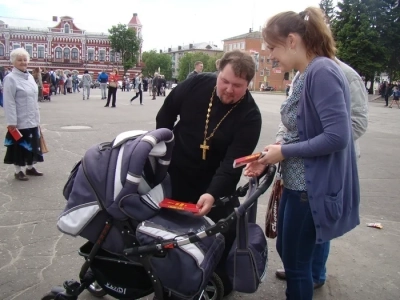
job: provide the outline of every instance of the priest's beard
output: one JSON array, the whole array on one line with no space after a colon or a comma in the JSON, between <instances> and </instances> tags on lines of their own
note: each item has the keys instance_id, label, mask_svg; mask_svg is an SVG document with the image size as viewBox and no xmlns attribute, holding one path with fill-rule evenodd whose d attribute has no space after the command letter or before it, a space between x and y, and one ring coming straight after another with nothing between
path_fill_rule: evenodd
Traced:
<instances>
[{"instance_id":1,"label":"priest's beard","mask_svg":"<svg viewBox=\"0 0 400 300\"><path fill-rule=\"evenodd\" d=\"M231 105L236 103L243 98L244 95L236 96L235 98L235 94L230 94L222 93L222 95L219 95L219 92L217 88L216 93L221 102L226 105Z\"/></svg>"}]
</instances>

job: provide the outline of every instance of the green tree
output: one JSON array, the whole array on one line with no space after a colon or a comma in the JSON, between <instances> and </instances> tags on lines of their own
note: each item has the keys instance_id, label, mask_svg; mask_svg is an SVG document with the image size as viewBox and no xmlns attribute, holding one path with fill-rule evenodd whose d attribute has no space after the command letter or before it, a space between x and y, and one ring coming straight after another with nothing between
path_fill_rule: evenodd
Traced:
<instances>
[{"instance_id":1,"label":"green tree","mask_svg":"<svg viewBox=\"0 0 400 300\"><path fill-rule=\"evenodd\" d=\"M333 4L333 0L321 0L319 4L319 7L324 11L326 16L327 16L329 22L334 19L335 13Z\"/></svg>"},{"instance_id":2,"label":"green tree","mask_svg":"<svg viewBox=\"0 0 400 300\"><path fill-rule=\"evenodd\" d=\"M386 57L385 69L389 76L390 80L396 80L399 78L400 64L400 51L399 47L400 31L400 8L394 5L397 4L390 0L381 0L371 3L376 6L376 12L373 17L376 21L376 29L380 35L380 42L386 50L387 54Z\"/></svg>"},{"instance_id":3,"label":"green tree","mask_svg":"<svg viewBox=\"0 0 400 300\"><path fill-rule=\"evenodd\" d=\"M142 70L142 73L146 76L152 75L160 69L160 73L165 76L166 79L168 80L172 79L172 63L171 58L168 54L164 53L158 53L154 50L148 52L144 52L142 56L142 60L144 64L144 66Z\"/></svg>"},{"instance_id":4,"label":"green tree","mask_svg":"<svg viewBox=\"0 0 400 300\"><path fill-rule=\"evenodd\" d=\"M203 72L215 72L216 70L215 66L215 62L217 58L221 57L220 53L213 55L209 55L205 53L201 52L193 52L191 53L185 53L179 61L179 65L178 80L181 81L185 80L188 74L194 70L194 65L196 61L201 61L203 64Z\"/></svg>"},{"instance_id":5,"label":"green tree","mask_svg":"<svg viewBox=\"0 0 400 300\"><path fill-rule=\"evenodd\" d=\"M331 27L337 43L338 53L339 58L353 67L360 75L365 77L365 82L369 81L374 82L375 74L384 70L387 59L387 52L382 43L381 34L376 28L377 24L377 19L373 17L378 13L378 7L375 2L381 2L381 0L344 0L338 3L338 11L332 23Z\"/></svg>"},{"instance_id":6,"label":"green tree","mask_svg":"<svg viewBox=\"0 0 400 300\"><path fill-rule=\"evenodd\" d=\"M216 54L209 57L207 64L207 66L205 66L205 68L207 71L208 72L213 72L217 71L216 66L215 64L217 59L220 59L223 55L225 53L221 52L220 53L216 53Z\"/></svg>"},{"instance_id":7,"label":"green tree","mask_svg":"<svg viewBox=\"0 0 400 300\"><path fill-rule=\"evenodd\" d=\"M110 35L109 36L110 43L112 48L114 52L119 53L122 61L122 65L124 69L124 75L128 69L132 68L136 64L140 47L141 41L138 37L135 30L127 27L127 25L123 24L119 24L116 26L112 26L112 28L108 30Z\"/></svg>"}]
</instances>

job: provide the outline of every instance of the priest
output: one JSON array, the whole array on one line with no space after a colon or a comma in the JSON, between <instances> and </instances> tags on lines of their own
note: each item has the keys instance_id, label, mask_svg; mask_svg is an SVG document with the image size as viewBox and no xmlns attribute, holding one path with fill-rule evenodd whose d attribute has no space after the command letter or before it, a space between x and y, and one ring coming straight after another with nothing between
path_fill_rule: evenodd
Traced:
<instances>
[{"instance_id":1,"label":"priest","mask_svg":"<svg viewBox=\"0 0 400 300\"><path fill-rule=\"evenodd\" d=\"M229 215L239 203L238 197L233 197L225 206L212 208L218 198L233 195L242 173L242 168L233 169L233 163L234 159L251 154L257 145L261 129L261 114L251 94L247 88L255 73L255 62L250 54L237 50L233 50L224 54L220 61L218 76L214 73L202 73L192 77L178 84L167 97L156 118L157 128L168 128L174 131L175 144L169 169L172 185L172 199L185 202L197 203L201 211L197 214L201 216L206 215L216 222L220 219ZM225 235L226 253L230 249L235 237L235 228L231 228Z\"/></svg>"},{"instance_id":2,"label":"priest","mask_svg":"<svg viewBox=\"0 0 400 300\"><path fill-rule=\"evenodd\" d=\"M203 73L185 80L171 91L157 115L156 122L157 128L168 128L174 131L175 139L175 145L169 169L172 183L172 199L197 204L200 209L199 215L205 215L209 213L216 199L233 194L242 172L241 168L233 169L233 159L251 154L257 145L261 128L261 114L252 96L247 88L255 73L255 64L251 55L239 50L235 50L225 53L220 62L219 73ZM179 121L175 123L179 115Z\"/></svg>"}]
</instances>

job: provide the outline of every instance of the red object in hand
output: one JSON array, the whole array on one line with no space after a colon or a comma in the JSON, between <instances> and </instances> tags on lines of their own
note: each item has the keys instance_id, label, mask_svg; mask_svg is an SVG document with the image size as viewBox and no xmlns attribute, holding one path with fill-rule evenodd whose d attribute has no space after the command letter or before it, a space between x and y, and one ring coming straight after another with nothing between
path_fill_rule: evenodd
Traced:
<instances>
[{"instance_id":1,"label":"red object in hand","mask_svg":"<svg viewBox=\"0 0 400 300\"><path fill-rule=\"evenodd\" d=\"M171 209L188 211L190 212L197 213L201 210L196 206L196 204L181 202L166 198L161 202L160 202L159 206L163 208L167 208Z\"/></svg>"},{"instance_id":2,"label":"red object in hand","mask_svg":"<svg viewBox=\"0 0 400 300\"><path fill-rule=\"evenodd\" d=\"M233 164L233 168L237 168L245 165L252 162L257 160L266 154L266 152L259 152L243 157L239 158L234 160Z\"/></svg>"},{"instance_id":3,"label":"red object in hand","mask_svg":"<svg viewBox=\"0 0 400 300\"><path fill-rule=\"evenodd\" d=\"M9 128L8 130L14 139L16 141L17 141L22 138L22 134L20 132L17 128L15 128L11 130Z\"/></svg>"}]
</instances>

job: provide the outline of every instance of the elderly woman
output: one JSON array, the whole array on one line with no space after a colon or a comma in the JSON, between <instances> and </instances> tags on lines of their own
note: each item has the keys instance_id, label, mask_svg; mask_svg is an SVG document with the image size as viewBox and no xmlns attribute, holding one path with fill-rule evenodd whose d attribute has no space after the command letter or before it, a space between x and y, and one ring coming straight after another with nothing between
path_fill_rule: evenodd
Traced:
<instances>
[{"instance_id":1,"label":"elderly woman","mask_svg":"<svg viewBox=\"0 0 400 300\"><path fill-rule=\"evenodd\" d=\"M6 76L4 82L4 109L8 130L5 140L5 145L7 149L4 161L5 164L14 164L15 168L15 178L22 181L28 181L27 175L34 176L41 176L44 174L37 171L32 165L38 162L43 162L43 156L40 147L40 138L39 127L40 119L38 103L38 87L33 77L27 70L27 66L29 62L29 54L24 48L19 48L12 51L10 55L11 61L14 66L11 73ZM15 137L19 130L22 137L16 140ZM26 165L26 175L22 170Z\"/></svg>"}]
</instances>

